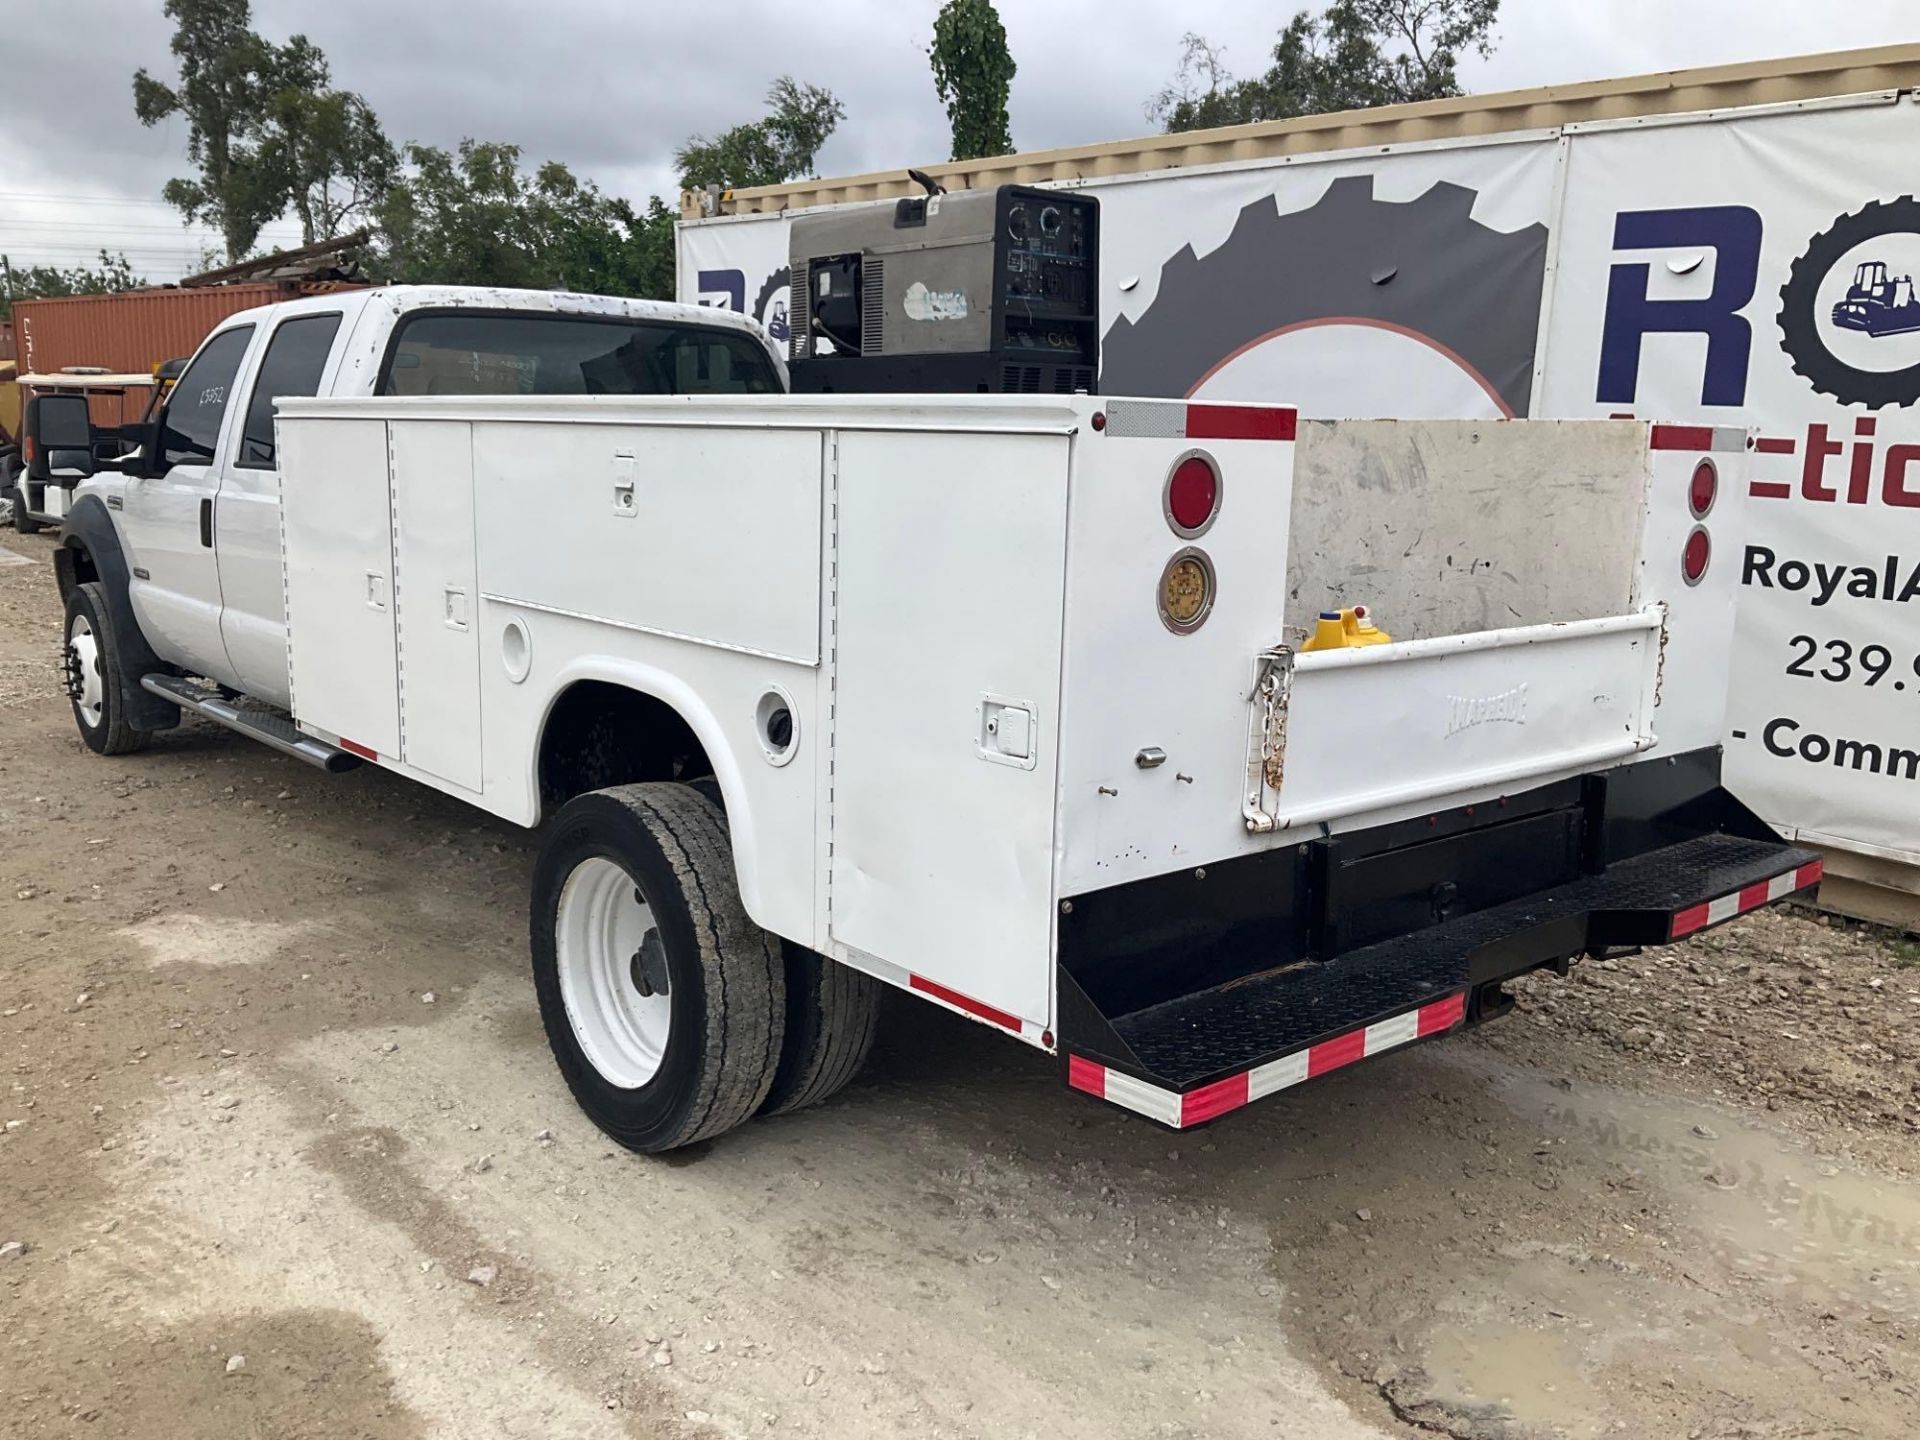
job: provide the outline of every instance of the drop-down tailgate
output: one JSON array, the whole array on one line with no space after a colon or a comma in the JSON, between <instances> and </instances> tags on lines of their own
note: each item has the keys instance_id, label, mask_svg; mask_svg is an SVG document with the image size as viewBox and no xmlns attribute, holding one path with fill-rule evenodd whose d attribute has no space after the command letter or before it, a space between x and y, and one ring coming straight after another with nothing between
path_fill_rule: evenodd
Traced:
<instances>
[{"instance_id":1,"label":"drop-down tailgate","mask_svg":"<svg viewBox=\"0 0 1920 1440\"><path fill-rule=\"evenodd\" d=\"M1257 664L1249 729L1245 823L1254 832L1283 830L1403 804L1424 804L1438 797L1599 767L1652 747L1664 638L1664 608L1655 606L1640 612L1567 623L1520 627L1375 646L1302 653L1282 648L1263 653Z\"/></svg>"}]
</instances>

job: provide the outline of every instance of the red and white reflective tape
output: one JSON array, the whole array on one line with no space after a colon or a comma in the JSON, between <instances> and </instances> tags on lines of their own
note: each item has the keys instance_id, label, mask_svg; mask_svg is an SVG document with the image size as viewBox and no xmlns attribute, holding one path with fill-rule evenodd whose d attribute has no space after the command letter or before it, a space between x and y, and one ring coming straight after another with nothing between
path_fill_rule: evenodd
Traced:
<instances>
[{"instance_id":1,"label":"red and white reflective tape","mask_svg":"<svg viewBox=\"0 0 1920 1440\"><path fill-rule=\"evenodd\" d=\"M1052 1032L1044 1026L1027 1020L919 975L907 973L905 980L910 989L981 1021L1003 1028L1017 1035L1051 1049L1053 1044Z\"/></svg>"},{"instance_id":2,"label":"red and white reflective tape","mask_svg":"<svg viewBox=\"0 0 1920 1440\"><path fill-rule=\"evenodd\" d=\"M1814 860L1793 870L1677 912L1672 919L1668 938L1678 939L1818 884L1823 876L1823 861Z\"/></svg>"},{"instance_id":3,"label":"red and white reflective tape","mask_svg":"<svg viewBox=\"0 0 1920 1440\"><path fill-rule=\"evenodd\" d=\"M1108 403L1104 413L1104 432L1116 438L1150 438L1207 440L1251 440L1294 441L1297 433L1297 412L1294 408L1245 404L1216 404L1145 400L1115 400ZM1100 416L1095 419L1096 428L1102 428Z\"/></svg>"},{"instance_id":4,"label":"red and white reflective tape","mask_svg":"<svg viewBox=\"0 0 1920 1440\"><path fill-rule=\"evenodd\" d=\"M1730 452L1743 451L1747 448L1748 432L1743 427L1655 423L1651 429L1650 448L1656 450L1676 450Z\"/></svg>"},{"instance_id":5,"label":"red and white reflective tape","mask_svg":"<svg viewBox=\"0 0 1920 1440\"><path fill-rule=\"evenodd\" d=\"M1135 1111L1176 1129L1196 1125L1264 1097L1381 1052L1458 1027L1464 1020L1464 990L1406 1012L1345 1033L1235 1075L1184 1093L1168 1090L1075 1055L1069 1055L1068 1085Z\"/></svg>"}]
</instances>

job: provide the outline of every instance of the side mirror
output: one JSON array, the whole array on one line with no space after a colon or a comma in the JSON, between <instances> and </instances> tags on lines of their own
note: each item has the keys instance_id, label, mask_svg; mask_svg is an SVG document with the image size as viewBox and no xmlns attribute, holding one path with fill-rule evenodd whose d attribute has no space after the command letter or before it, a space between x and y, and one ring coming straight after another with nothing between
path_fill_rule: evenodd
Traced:
<instances>
[{"instance_id":1,"label":"side mirror","mask_svg":"<svg viewBox=\"0 0 1920 1440\"><path fill-rule=\"evenodd\" d=\"M95 475L94 436L88 400L84 395L58 394L32 397L27 403L23 424L23 447L30 477L39 482L74 482Z\"/></svg>"}]
</instances>

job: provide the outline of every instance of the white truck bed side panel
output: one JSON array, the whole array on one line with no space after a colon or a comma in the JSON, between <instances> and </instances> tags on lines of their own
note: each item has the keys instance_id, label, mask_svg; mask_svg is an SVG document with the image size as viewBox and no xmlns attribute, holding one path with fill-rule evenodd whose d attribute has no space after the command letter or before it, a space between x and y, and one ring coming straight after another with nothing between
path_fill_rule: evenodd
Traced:
<instances>
[{"instance_id":1,"label":"white truck bed side panel","mask_svg":"<svg viewBox=\"0 0 1920 1440\"><path fill-rule=\"evenodd\" d=\"M295 719L383 755L397 755L400 741L393 589L387 424L380 420L282 420L280 431L283 539L286 571L290 677Z\"/></svg>"},{"instance_id":2,"label":"white truck bed side panel","mask_svg":"<svg viewBox=\"0 0 1920 1440\"><path fill-rule=\"evenodd\" d=\"M821 477L823 439L820 431L666 425L494 424L478 427L473 445L477 524L484 592L495 600L593 618L651 633L808 664L819 660Z\"/></svg>"},{"instance_id":3,"label":"white truck bed side panel","mask_svg":"<svg viewBox=\"0 0 1920 1440\"><path fill-rule=\"evenodd\" d=\"M1742 542L1748 536L1744 519L1748 504L1750 456L1744 431L1712 426L1713 448L1659 448L1650 452L1650 480L1635 595L1635 606L1666 605L1671 635L1663 657L1664 680L1656 724L1661 744L1669 753L1722 743L1725 738ZM1689 536L1697 527L1706 530L1712 546L1712 562L1700 583L1686 584L1680 561ZM1706 516L1695 519L1686 498L1696 464L1711 463L1717 476L1716 496ZM1667 435L1685 437L1709 427L1662 426Z\"/></svg>"},{"instance_id":4,"label":"white truck bed side panel","mask_svg":"<svg viewBox=\"0 0 1920 1440\"><path fill-rule=\"evenodd\" d=\"M1063 581L1070 441L1053 436L927 435L843 432L840 437L837 644L829 932L835 942L893 962L984 1005L1033 1022L1050 1019L1053 817L1057 756Z\"/></svg>"},{"instance_id":5,"label":"white truck bed side panel","mask_svg":"<svg viewBox=\"0 0 1920 1440\"><path fill-rule=\"evenodd\" d=\"M472 468L472 427L464 421L392 421L390 432L402 723L401 757L407 764L473 792L482 789L482 730Z\"/></svg>"},{"instance_id":6,"label":"white truck bed side panel","mask_svg":"<svg viewBox=\"0 0 1920 1440\"><path fill-rule=\"evenodd\" d=\"M1248 700L1255 656L1281 639L1294 444L1271 440L1194 440L1113 433L1084 436L1077 447L1072 508L1061 810L1061 895L1069 896L1263 848L1247 836L1241 816ZM1164 484L1175 463L1190 449L1210 454L1221 470L1219 514L1203 535L1185 539L1171 529L1163 509ZM1217 575L1217 599L1204 624L1188 635L1175 634L1161 621L1158 604L1161 575L1174 556L1190 546L1209 556ZM1149 746L1165 752L1164 764L1142 770L1135 757Z\"/></svg>"},{"instance_id":7,"label":"white truck bed side panel","mask_svg":"<svg viewBox=\"0 0 1920 1440\"><path fill-rule=\"evenodd\" d=\"M1646 427L1574 421L1451 423L1302 420L1296 448L1294 497L1287 566L1286 621L1292 634L1312 629L1318 611L1364 604L1398 641L1621 614L1630 609L1645 479Z\"/></svg>"}]
</instances>

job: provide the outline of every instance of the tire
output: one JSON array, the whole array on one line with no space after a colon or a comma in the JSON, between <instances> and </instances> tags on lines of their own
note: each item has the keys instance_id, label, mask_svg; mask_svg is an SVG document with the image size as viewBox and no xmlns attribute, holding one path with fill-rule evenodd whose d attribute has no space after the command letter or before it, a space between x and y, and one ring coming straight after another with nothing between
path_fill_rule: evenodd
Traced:
<instances>
[{"instance_id":1,"label":"tire","mask_svg":"<svg viewBox=\"0 0 1920 1440\"><path fill-rule=\"evenodd\" d=\"M31 518L27 512L25 486L15 485L11 492L13 507L13 525L17 532L23 535L31 535L39 533L46 527L43 522Z\"/></svg>"},{"instance_id":2,"label":"tire","mask_svg":"<svg viewBox=\"0 0 1920 1440\"><path fill-rule=\"evenodd\" d=\"M863 1067L875 1039L884 985L873 977L799 946L784 945L787 998L786 1031L779 1067L760 1113L771 1115L791 1112L824 1101L844 1087Z\"/></svg>"},{"instance_id":3,"label":"tire","mask_svg":"<svg viewBox=\"0 0 1920 1440\"><path fill-rule=\"evenodd\" d=\"M643 1153L661 1153L721 1134L753 1115L767 1096L780 1059L785 1017L785 977L778 941L751 923L740 900L723 814L707 798L682 783L644 783L599 790L577 797L561 809L536 861L531 900L531 947L536 992L550 1046L569 1089L589 1118L617 1143Z\"/></svg>"},{"instance_id":4,"label":"tire","mask_svg":"<svg viewBox=\"0 0 1920 1440\"><path fill-rule=\"evenodd\" d=\"M145 748L151 738L148 731L135 729L127 722L118 639L109 619L105 591L96 580L73 586L66 605L62 662L63 678L80 736L89 749L101 755L125 755Z\"/></svg>"}]
</instances>

